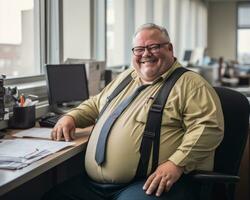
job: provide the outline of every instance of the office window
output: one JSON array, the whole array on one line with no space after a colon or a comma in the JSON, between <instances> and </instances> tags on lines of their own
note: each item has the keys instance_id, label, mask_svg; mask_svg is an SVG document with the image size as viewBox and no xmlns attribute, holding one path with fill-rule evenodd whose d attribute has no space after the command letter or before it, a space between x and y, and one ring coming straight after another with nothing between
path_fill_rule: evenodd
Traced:
<instances>
[{"instance_id":1,"label":"office window","mask_svg":"<svg viewBox=\"0 0 250 200\"><path fill-rule=\"evenodd\" d=\"M114 32L115 18L114 14L115 10L114 9L113 0L107 0L107 7L106 5L107 11L106 10L107 16L107 21L106 23L107 31L106 35L107 39L107 64L108 66L112 66L115 65L115 59L112 55L114 54Z\"/></svg>"},{"instance_id":2,"label":"office window","mask_svg":"<svg viewBox=\"0 0 250 200\"><path fill-rule=\"evenodd\" d=\"M132 43L132 37L134 30L134 0L107 0L106 5L106 39L107 43L106 47L107 55L107 67L129 65L130 63Z\"/></svg>"},{"instance_id":3,"label":"office window","mask_svg":"<svg viewBox=\"0 0 250 200\"><path fill-rule=\"evenodd\" d=\"M239 4L238 7L238 16L237 25L238 23L237 32L237 56L239 63L246 64L250 64L250 21L250 3L245 3L243 4Z\"/></svg>"},{"instance_id":4,"label":"office window","mask_svg":"<svg viewBox=\"0 0 250 200\"><path fill-rule=\"evenodd\" d=\"M0 68L1 74L5 74L9 78L24 76L29 76L36 75L40 74L40 31L40 1L36 0L0 0L0 64Z\"/></svg>"}]
</instances>

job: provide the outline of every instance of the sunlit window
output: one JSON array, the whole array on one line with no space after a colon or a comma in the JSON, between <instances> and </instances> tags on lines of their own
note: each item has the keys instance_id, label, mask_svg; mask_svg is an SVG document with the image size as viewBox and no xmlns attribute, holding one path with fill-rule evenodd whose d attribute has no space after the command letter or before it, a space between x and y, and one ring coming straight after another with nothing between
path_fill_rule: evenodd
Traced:
<instances>
[{"instance_id":1,"label":"sunlit window","mask_svg":"<svg viewBox=\"0 0 250 200\"><path fill-rule=\"evenodd\" d=\"M107 66L111 66L115 65L115 59L113 55L114 55L114 36L115 18L114 13L115 11L113 3L113 0L107 0L107 26L106 24L107 30L106 38L107 44Z\"/></svg>"},{"instance_id":2,"label":"sunlit window","mask_svg":"<svg viewBox=\"0 0 250 200\"><path fill-rule=\"evenodd\" d=\"M28 76L40 74L40 35L39 8L39 0L0 0L0 64L0 68L1 74L4 74L8 77L13 77Z\"/></svg>"},{"instance_id":3,"label":"sunlit window","mask_svg":"<svg viewBox=\"0 0 250 200\"><path fill-rule=\"evenodd\" d=\"M106 42L107 64L108 67L119 67L129 65L131 60L131 52L132 54L131 47L132 49L131 40L134 30L134 1L128 0L107 0L106 3Z\"/></svg>"},{"instance_id":4,"label":"sunlit window","mask_svg":"<svg viewBox=\"0 0 250 200\"><path fill-rule=\"evenodd\" d=\"M237 39L237 55L239 63L246 64L250 64L250 21L250 3L246 4L239 4L238 11L238 20Z\"/></svg>"}]
</instances>

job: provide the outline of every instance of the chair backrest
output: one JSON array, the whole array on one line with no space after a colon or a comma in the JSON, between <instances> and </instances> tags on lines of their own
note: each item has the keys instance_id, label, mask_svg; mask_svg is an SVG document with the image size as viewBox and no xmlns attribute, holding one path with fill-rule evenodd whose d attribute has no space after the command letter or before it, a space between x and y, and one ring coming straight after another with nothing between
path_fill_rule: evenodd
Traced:
<instances>
[{"instance_id":1,"label":"chair backrest","mask_svg":"<svg viewBox=\"0 0 250 200\"><path fill-rule=\"evenodd\" d=\"M238 173L241 160L245 147L247 141L249 124L249 116L250 108L249 103L246 97L240 93L236 91L227 88L219 87L214 87L220 99L223 111L224 117L225 129L224 134L224 138L222 142L216 150L215 157L214 171L233 175L237 175Z\"/></svg>"}]
</instances>

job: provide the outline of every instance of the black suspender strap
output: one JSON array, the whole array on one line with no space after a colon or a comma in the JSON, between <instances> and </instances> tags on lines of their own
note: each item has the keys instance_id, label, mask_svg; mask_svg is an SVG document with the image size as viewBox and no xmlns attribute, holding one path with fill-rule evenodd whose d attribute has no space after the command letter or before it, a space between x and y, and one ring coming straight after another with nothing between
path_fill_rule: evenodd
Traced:
<instances>
[{"instance_id":1,"label":"black suspender strap","mask_svg":"<svg viewBox=\"0 0 250 200\"><path fill-rule=\"evenodd\" d=\"M156 98L151 107L148 114L146 125L144 131L142 140L140 148L140 158L136 174L137 179L138 178L145 177L147 176L147 172L152 146L153 143L153 150L152 167L151 172L155 171L158 165L160 136L162 118L163 110L170 92L172 88L176 82L182 74L188 71L188 70L182 67L180 67L175 70L165 81L165 82L156 96Z\"/></svg>"},{"instance_id":2,"label":"black suspender strap","mask_svg":"<svg viewBox=\"0 0 250 200\"><path fill-rule=\"evenodd\" d=\"M111 101L127 86L130 82L131 82L132 78L130 73L126 78L125 76L125 80L124 78L120 84L119 84L111 94L111 95L107 97L107 99L106 103L102 109L98 117L99 119L103 113L106 109Z\"/></svg>"}]
</instances>

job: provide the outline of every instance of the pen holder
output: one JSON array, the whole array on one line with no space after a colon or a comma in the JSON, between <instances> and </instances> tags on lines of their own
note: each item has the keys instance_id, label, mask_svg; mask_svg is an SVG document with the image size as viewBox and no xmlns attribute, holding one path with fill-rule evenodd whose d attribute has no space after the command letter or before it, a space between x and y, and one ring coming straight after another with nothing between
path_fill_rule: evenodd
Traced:
<instances>
[{"instance_id":1,"label":"pen holder","mask_svg":"<svg viewBox=\"0 0 250 200\"><path fill-rule=\"evenodd\" d=\"M15 106L13 108L13 116L10 118L9 123L9 127L12 128L17 128L24 129L34 127L35 125L36 120L35 115L35 105L31 105L33 106L27 106L23 107Z\"/></svg>"}]
</instances>

